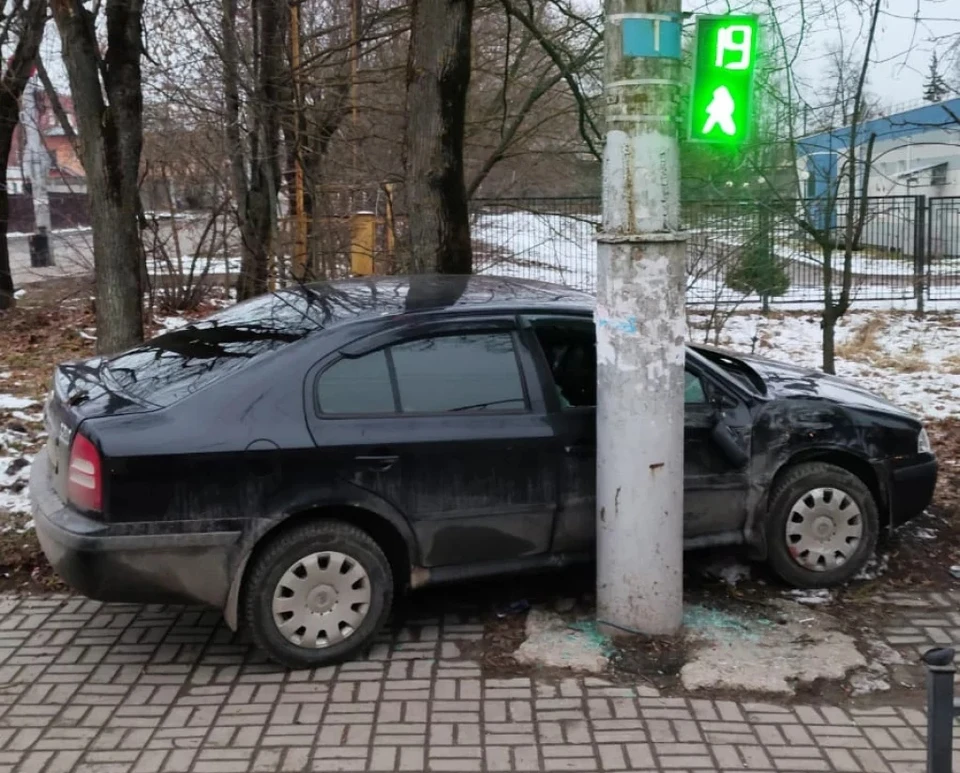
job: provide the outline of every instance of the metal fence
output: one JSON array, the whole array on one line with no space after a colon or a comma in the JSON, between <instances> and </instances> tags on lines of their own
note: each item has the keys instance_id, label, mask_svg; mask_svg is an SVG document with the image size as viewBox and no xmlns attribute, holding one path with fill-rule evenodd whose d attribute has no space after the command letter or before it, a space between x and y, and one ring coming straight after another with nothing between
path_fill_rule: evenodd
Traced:
<instances>
[{"instance_id":1,"label":"metal fence","mask_svg":"<svg viewBox=\"0 0 960 773\"><path fill-rule=\"evenodd\" d=\"M790 304L821 303L827 273L831 271L834 291L841 290L845 261L847 201L840 201L828 212L818 200L779 201L775 204L759 200L684 201L681 220L687 235L687 301L691 305L755 303ZM960 197L927 199L922 196L873 197L855 203L857 216L850 262L851 287L854 301L887 301L960 300ZM545 280L592 292L596 282L596 236L600 222L600 201L594 198L482 199L473 202L472 220L475 272ZM814 240L805 224L821 231L828 239ZM833 246L825 251L824 240Z\"/></svg>"}]
</instances>

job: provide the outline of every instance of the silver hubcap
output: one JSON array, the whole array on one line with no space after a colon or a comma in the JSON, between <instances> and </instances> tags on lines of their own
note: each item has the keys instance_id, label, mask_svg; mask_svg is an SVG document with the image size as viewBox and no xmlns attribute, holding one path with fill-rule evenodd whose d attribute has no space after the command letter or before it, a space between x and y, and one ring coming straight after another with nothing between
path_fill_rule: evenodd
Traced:
<instances>
[{"instance_id":1,"label":"silver hubcap","mask_svg":"<svg viewBox=\"0 0 960 773\"><path fill-rule=\"evenodd\" d=\"M833 488L818 488L805 493L792 507L786 525L787 546L793 559L801 566L811 571L824 572L838 567L846 563L856 550L863 536L863 518L858 506L851 497L841 490Z\"/></svg>"},{"instance_id":2,"label":"silver hubcap","mask_svg":"<svg viewBox=\"0 0 960 773\"><path fill-rule=\"evenodd\" d=\"M339 643L354 633L368 614L371 596L370 580L365 570L359 562L347 555L334 551L326 551L311 554L297 561L283 574L274 591L272 606L275 626L286 639L297 646L322 649Z\"/></svg>"}]
</instances>

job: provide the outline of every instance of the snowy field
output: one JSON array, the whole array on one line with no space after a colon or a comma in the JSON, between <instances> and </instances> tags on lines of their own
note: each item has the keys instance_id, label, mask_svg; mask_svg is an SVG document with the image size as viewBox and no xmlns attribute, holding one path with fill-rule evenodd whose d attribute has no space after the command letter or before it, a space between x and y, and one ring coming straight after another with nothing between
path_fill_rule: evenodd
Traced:
<instances>
[{"instance_id":1,"label":"snowy field","mask_svg":"<svg viewBox=\"0 0 960 773\"><path fill-rule=\"evenodd\" d=\"M32 399L6 393L8 388L16 389L18 385L11 372L0 372L0 515L4 512L21 515L29 514L30 506L27 489L29 474L29 465L34 456L29 452L42 437L42 417L39 403ZM0 532L12 527L0 521ZM18 524L15 528L22 528L30 524Z\"/></svg>"},{"instance_id":2,"label":"snowy field","mask_svg":"<svg viewBox=\"0 0 960 773\"><path fill-rule=\"evenodd\" d=\"M960 318L950 314L938 314L919 320L909 314L859 310L852 312L840 320L837 331L837 375L857 383L926 419L943 419L960 414ZM719 337L720 346L815 369L821 366L821 331L818 317L813 314L764 315L750 312L735 314L728 320ZM688 318L688 337L693 342L703 342L705 316L692 311Z\"/></svg>"}]
</instances>

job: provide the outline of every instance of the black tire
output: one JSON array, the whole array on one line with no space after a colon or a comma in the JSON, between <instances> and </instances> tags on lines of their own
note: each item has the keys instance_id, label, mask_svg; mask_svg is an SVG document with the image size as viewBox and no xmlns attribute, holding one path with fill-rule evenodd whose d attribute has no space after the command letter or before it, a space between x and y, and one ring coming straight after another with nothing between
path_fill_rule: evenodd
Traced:
<instances>
[{"instance_id":1,"label":"black tire","mask_svg":"<svg viewBox=\"0 0 960 773\"><path fill-rule=\"evenodd\" d=\"M244 612L254 643L277 663L292 668L311 668L334 664L349 658L370 645L389 615L393 598L393 577L389 563L379 545L364 531L345 523L332 520L320 520L292 528L271 542L256 559L245 584ZM287 639L278 629L273 612L273 595L284 574L300 560L312 554L336 550L361 566L370 582L370 600L366 615L355 630L341 641L322 648L301 646Z\"/></svg>"},{"instance_id":2,"label":"black tire","mask_svg":"<svg viewBox=\"0 0 960 773\"><path fill-rule=\"evenodd\" d=\"M769 564L776 574L789 584L801 588L812 588L836 586L853 578L865 565L875 551L879 532L879 516L877 504L871 492L861 479L844 469L827 463L816 462L797 465L785 472L771 493L766 534ZM820 571L806 568L793 557L786 532L788 521L793 515L792 510L804 494L821 488L838 490L851 499L859 509L862 522L862 531L859 542L849 557L837 567Z\"/></svg>"}]
</instances>

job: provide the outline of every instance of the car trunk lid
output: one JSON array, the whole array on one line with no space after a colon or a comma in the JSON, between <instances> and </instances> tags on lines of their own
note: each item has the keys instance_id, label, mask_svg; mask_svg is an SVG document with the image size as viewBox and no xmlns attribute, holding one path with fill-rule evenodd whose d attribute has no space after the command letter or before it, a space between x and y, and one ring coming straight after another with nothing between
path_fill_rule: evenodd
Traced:
<instances>
[{"instance_id":1,"label":"car trunk lid","mask_svg":"<svg viewBox=\"0 0 960 773\"><path fill-rule=\"evenodd\" d=\"M67 501L67 485L70 451L75 434L85 420L90 418L148 411L157 407L146 401L135 398L118 386L110 376L104 358L94 358L89 360L60 364L55 370L52 389L45 404L45 428L48 434L47 449L55 491L62 500Z\"/></svg>"}]
</instances>

